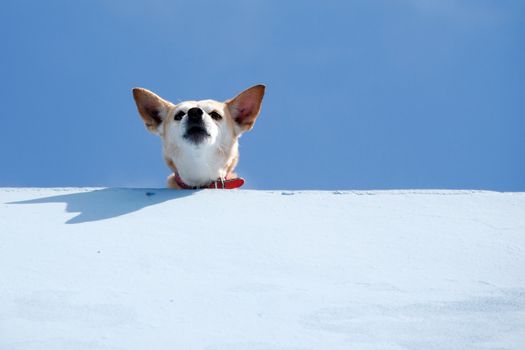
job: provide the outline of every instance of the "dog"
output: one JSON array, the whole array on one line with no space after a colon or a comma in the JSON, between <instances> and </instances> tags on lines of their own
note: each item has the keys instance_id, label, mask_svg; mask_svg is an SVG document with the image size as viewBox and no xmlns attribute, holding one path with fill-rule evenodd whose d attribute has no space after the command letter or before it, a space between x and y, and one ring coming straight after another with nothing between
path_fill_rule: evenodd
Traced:
<instances>
[{"instance_id":1,"label":"dog","mask_svg":"<svg viewBox=\"0 0 525 350\"><path fill-rule=\"evenodd\" d=\"M139 113L147 129L151 132L160 136L162 141L163 155L166 163L173 172L167 179L167 187L175 189L221 188L233 188L242 186L244 180L236 176L234 170L239 160L238 139L243 133L252 129L260 112L265 89L265 85L256 85L245 90L233 98L224 102L213 100L185 101L174 104L143 88L133 88L133 96Z\"/></svg>"}]
</instances>

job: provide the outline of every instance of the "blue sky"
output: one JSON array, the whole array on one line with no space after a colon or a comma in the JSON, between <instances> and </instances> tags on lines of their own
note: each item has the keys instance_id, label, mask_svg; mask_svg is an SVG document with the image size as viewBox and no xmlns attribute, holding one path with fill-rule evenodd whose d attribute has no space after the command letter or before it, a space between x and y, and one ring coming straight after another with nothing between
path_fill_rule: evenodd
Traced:
<instances>
[{"instance_id":1,"label":"blue sky","mask_svg":"<svg viewBox=\"0 0 525 350\"><path fill-rule=\"evenodd\" d=\"M272 189L341 189L456 188L525 191L525 1L384 0L362 1L132 1L3 1L0 5L0 28L3 38L0 59L2 123L0 130L0 186L122 186L163 187L169 171L161 156L160 139L146 131L135 109L130 90L137 85L147 88L172 101L209 98L224 100L259 82L268 85L262 113L254 129L241 138L241 160L237 170L247 181L247 188Z\"/></svg>"}]
</instances>

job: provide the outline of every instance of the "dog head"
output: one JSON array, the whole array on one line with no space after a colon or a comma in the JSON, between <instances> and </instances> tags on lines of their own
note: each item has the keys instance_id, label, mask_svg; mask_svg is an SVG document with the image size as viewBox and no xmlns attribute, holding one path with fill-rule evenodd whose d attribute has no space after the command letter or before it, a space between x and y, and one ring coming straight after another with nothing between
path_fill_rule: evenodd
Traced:
<instances>
[{"instance_id":1,"label":"dog head","mask_svg":"<svg viewBox=\"0 0 525 350\"><path fill-rule=\"evenodd\" d=\"M232 99L222 102L212 100L186 101L174 104L143 88L133 88L133 95L139 112L148 130L160 136L163 144L164 157L167 163L182 179L185 183L191 186L199 186L204 185L219 178L226 178L228 174L232 173L238 159L238 139L242 133L252 129L259 114L265 89L264 85L256 85L244 91Z\"/></svg>"}]
</instances>

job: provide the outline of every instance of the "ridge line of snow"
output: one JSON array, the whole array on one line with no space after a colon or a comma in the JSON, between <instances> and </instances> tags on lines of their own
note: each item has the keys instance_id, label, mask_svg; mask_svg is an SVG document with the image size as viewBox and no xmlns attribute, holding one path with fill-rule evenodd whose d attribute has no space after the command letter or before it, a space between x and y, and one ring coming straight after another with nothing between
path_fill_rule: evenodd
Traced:
<instances>
[{"instance_id":1,"label":"ridge line of snow","mask_svg":"<svg viewBox=\"0 0 525 350\"><path fill-rule=\"evenodd\" d=\"M284 189L280 190L250 189L242 190L227 191L233 193L240 193L255 192L272 194L276 193L285 194L316 194L321 193L326 194L330 193L340 195L404 195L408 194L413 195L459 195L482 194L525 194L525 192L504 192L488 190L459 189L415 189L361 190L290 190ZM59 192L63 192L76 191L83 192L101 190L128 191L172 191L171 189L163 188L133 187L0 187L0 192L40 192L44 191Z\"/></svg>"}]
</instances>

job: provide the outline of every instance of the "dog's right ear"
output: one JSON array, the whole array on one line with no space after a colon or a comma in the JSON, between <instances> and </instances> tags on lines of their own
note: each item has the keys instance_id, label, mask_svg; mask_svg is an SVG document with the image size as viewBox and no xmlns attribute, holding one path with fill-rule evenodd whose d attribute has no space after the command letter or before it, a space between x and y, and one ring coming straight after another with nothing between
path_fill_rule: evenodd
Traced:
<instances>
[{"instance_id":1,"label":"dog's right ear","mask_svg":"<svg viewBox=\"0 0 525 350\"><path fill-rule=\"evenodd\" d=\"M132 91L139 113L144 121L145 125L150 132L157 134L159 133L159 128L166 116L172 104L147 89L139 88L134 88Z\"/></svg>"}]
</instances>

